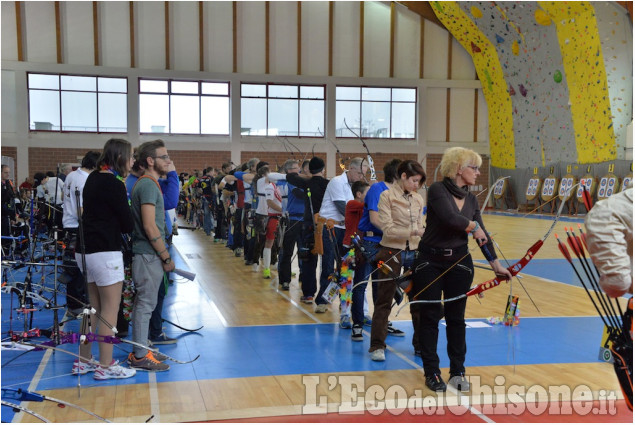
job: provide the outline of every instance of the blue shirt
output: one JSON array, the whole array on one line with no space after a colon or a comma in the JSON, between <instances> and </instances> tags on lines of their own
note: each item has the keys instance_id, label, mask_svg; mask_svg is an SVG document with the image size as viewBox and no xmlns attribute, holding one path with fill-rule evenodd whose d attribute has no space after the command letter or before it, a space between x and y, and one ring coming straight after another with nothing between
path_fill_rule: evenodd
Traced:
<instances>
[{"instance_id":1,"label":"blue shirt","mask_svg":"<svg viewBox=\"0 0 635 425\"><path fill-rule=\"evenodd\" d=\"M383 233L383 232L371 223L370 218L369 211L373 211L378 212L378 205L381 193L386 190L388 190L388 186L382 181L375 183L369 188L364 200L364 208L362 217L359 223L358 229L363 232L373 232L374 236L371 237L365 236L364 239L380 243Z\"/></svg>"},{"instance_id":2,"label":"blue shirt","mask_svg":"<svg viewBox=\"0 0 635 425\"><path fill-rule=\"evenodd\" d=\"M297 196L299 191L301 193L303 192L298 188L285 180L286 181L278 181L278 187L282 184L287 184L287 205L286 212L288 212L290 218L296 220L302 220L303 218L305 207L305 203L304 199Z\"/></svg>"}]
</instances>

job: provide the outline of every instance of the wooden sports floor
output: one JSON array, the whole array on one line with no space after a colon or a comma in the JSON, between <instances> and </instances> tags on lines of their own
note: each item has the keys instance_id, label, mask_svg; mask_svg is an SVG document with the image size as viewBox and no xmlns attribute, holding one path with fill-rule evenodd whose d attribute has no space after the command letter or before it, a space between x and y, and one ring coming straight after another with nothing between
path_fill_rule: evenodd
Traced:
<instances>
[{"instance_id":1,"label":"wooden sports floor","mask_svg":"<svg viewBox=\"0 0 635 425\"><path fill-rule=\"evenodd\" d=\"M2 387L35 391L76 404L115 422L178 422L223 420L281 422L633 422L633 415L626 407L611 364L599 360L603 325L571 269L558 250L553 234L521 274L526 293L517 280L485 292L483 299L469 298L467 309L467 374L472 384L471 393L458 393L451 388L441 397L425 388L420 358L415 357L411 343L412 331L408 308L392 311L394 325L407 333L405 337L388 336L386 362L372 362L367 354L370 328L365 328L364 342L351 342L350 330L340 329L337 303L325 314L315 314L312 307L301 303L297 277L288 292L278 288L276 279L266 280L222 244L215 243L201 231L182 230L173 240L177 267L197 273L194 282L176 278L165 301L164 318L187 328L205 327L198 332L188 333L166 324L166 333L179 339L177 345L164 345L160 349L171 356L185 361L200 355L198 360L189 364L173 364L167 373L138 373L133 379L97 382L89 374L78 379L70 374L73 357L60 352L28 353L2 369ZM554 219L550 216L531 218L502 214L487 214L483 220L506 257L512 263L520 259L534 242L542 238ZM21 404L54 422L84 422L96 420L83 412L51 403L25 402ZM489 324L488 317L502 317L509 293L520 296L521 320L516 328ZM38 422L34 417L2 407L2 421ZM443 376L447 379L449 362L445 350L444 323L438 337ZM563 217L554 231L562 234L565 225L577 227L581 219ZM494 277L490 271L477 267L474 283L482 282ZM7 299L3 298L3 337L7 328ZM485 263L479 249L472 250L473 258ZM16 354L2 351L3 365ZM115 356L123 362L127 353L116 348Z\"/></svg>"}]
</instances>

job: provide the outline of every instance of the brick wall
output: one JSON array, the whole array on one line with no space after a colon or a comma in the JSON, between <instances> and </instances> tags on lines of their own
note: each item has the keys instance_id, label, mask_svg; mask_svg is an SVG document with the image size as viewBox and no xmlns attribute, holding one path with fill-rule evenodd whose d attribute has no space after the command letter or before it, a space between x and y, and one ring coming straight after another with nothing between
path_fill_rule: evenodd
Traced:
<instances>
[{"instance_id":1,"label":"brick wall","mask_svg":"<svg viewBox=\"0 0 635 425\"><path fill-rule=\"evenodd\" d=\"M45 148L29 147L28 152L28 163L29 169L28 174L31 179L36 172L45 172L50 171L55 172L57 165L63 163L68 163L77 164L81 162L81 158L91 149L81 148Z\"/></svg>"},{"instance_id":2,"label":"brick wall","mask_svg":"<svg viewBox=\"0 0 635 425\"><path fill-rule=\"evenodd\" d=\"M36 172L40 172L55 171L56 167L59 163L79 163L86 152L91 149L85 148L29 148L29 175L31 179ZM185 171L190 172L194 170L201 170L205 167L209 166L220 168L223 162L228 162L231 158L231 151L209 151L169 150L170 157L174 162L177 168L177 172ZM5 155L5 150L9 151L10 148L2 148L2 154ZM16 152L17 148L12 148Z\"/></svg>"},{"instance_id":3,"label":"brick wall","mask_svg":"<svg viewBox=\"0 0 635 425\"><path fill-rule=\"evenodd\" d=\"M473 191L474 195L482 191L486 190L478 196L479 205L482 205L487 195L487 191L489 184L489 158L483 157L483 162L480 168L480 176L478 177L475 185L477 186L481 185L482 187L480 191L479 190ZM426 172L427 178L426 182L428 186L434 182L434 172L436 168L441 162L442 154L428 154L426 160ZM441 181L443 178L439 170L437 174L437 181Z\"/></svg>"},{"instance_id":4,"label":"brick wall","mask_svg":"<svg viewBox=\"0 0 635 425\"><path fill-rule=\"evenodd\" d=\"M223 163L231 161L231 151L212 151L190 150L172 150L168 148L168 153L175 166L178 173L183 172L192 173L195 169L200 171L209 166L220 169Z\"/></svg>"},{"instance_id":5,"label":"brick wall","mask_svg":"<svg viewBox=\"0 0 635 425\"><path fill-rule=\"evenodd\" d=\"M13 159L14 163L14 174L17 178L18 174L17 155L17 147L2 147L1 151L1 155L9 157ZM21 183L20 181L18 185Z\"/></svg>"},{"instance_id":6,"label":"brick wall","mask_svg":"<svg viewBox=\"0 0 635 425\"><path fill-rule=\"evenodd\" d=\"M296 159L300 163L303 159L310 160L312 155L310 151L305 159L305 154L301 154L297 152L291 154L285 151L265 151L261 150L259 151L241 151L241 164L250 160L250 159L255 157L262 161L269 162L271 171L275 171L276 166L282 166L287 159ZM316 156L324 160L326 165L326 152L315 152L315 156Z\"/></svg>"}]
</instances>

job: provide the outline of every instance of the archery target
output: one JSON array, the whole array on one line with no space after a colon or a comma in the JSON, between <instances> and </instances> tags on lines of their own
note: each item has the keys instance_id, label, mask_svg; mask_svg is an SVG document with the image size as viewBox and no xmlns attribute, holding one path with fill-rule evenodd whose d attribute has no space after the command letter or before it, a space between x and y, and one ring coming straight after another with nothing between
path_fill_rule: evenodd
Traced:
<instances>
[{"instance_id":1,"label":"archery target","mask_svg":"<svg viewBox=\"0 0 635 425\"><path fill-rule=\"evenodd\" d=\"M542 182L540 178L536 175L529 180L528 185L526 191L526 197L527 201L533 201L536 197L540 191Z\"/></svg>"},{"instance_id":2,"label":"archery target","mask_svg":"<svg viewBox=\"0 0 635 425\"><path fill-rule=\"evenodd\" d=\"M598 200L605 199L609 197L618 191L620 182L618 177L611 173L602 177L599 182L597 196Z\"/></svg>"},{"instance_id":3,"label":"archery target","mask_svg":"<svg viewBox=\"0 0 635 425\"><path fill-rule=\"evenodd\" d=\"M623 180L620 188L620 192L625 190L631 184L632 180L632 174L628 174L630 175L625 176Z\"/></svg>"},{"instance_id":4,"label":"archery target","mask_svg":"<svg viewBox=\"0 0 635 425\"><path fill-rule=\"evenodd\" d=\"M588 174L583 177L580 180L576 195L578 202L582 203L584 202L583 195L583 188L587 188L592 198L594 194L597 187L597 183L593 176Z\"/></svg>"},{"instance_id":5,"label":"archery target","mask_svg":"<svg viewBox=\"0 0 635 425\"><path fill-rule=\"evenodd\" d=\"M496 182L495 186L493 190L493 195L495 199L500 199L504 195L507 188L507 180L509 179L504 179Z\"/></svg>"},{"instance_id":6,"label":"archery target","mask_svg":"<svg viewBox=\"0 0 635 425\"><path fill-rule=\"evenodd\" d=\"M561 180L559 187L558 196L561 201L567 201L572 198L573 193L571 189L576 183L576 178L570 174L566 174Z\"/></svg>"},{"instance_id":7,"label":"archery target","mask_svg":"<svg viewBox=\"0 0 635 425\"><path fill-rule=\"evenodd\" d=\"M546 201L550 201L556 196L556 192L559 182L559 181L555 176L551 175L545 179L543 185L541 193L541 199L546 202Z\"/></svg>"}]
</instances>

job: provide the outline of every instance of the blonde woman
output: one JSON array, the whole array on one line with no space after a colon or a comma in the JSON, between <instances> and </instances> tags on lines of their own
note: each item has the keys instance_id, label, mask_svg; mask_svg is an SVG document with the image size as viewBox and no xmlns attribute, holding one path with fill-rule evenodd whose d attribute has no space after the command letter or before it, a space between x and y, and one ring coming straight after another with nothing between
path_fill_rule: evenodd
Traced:
<instances>
[{"instance_id":1,"label":"blonde woman","mask_svg":"<svg viewBox=\"0 0 635 425\"><path fill-rule=\"evenodd\" d=\"M476 196L469 192L469 186L474 185L480 172L482 160L479 154L469 149L456 147L446 150L441 160L440 169L444 179L431 185L428 192L426 230L419 244L419 257L415 263L414 290L415 300L439 300L451 298L466 293L473 282L474 267L468 248L469 236L474 238L496 274L511 279L511 273L500 264L495 255L493 245L484 228ZM469 391L469 383L466 379L464 364L466 352L465 309L467 299L462 299L443 304L439 303L419 304L419 334L421 354L427 386L434 391L446 391L446 385L441 376L437 346L440 319L445 316L446 322L447 350L450 361L450 384L461 391Z\"/></svg>"}]
</instances>

